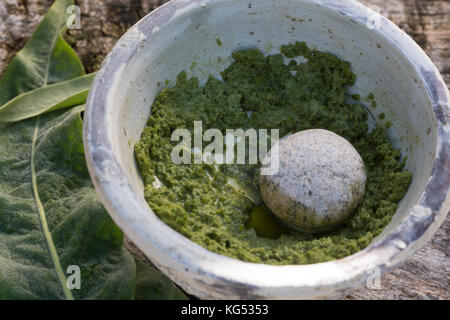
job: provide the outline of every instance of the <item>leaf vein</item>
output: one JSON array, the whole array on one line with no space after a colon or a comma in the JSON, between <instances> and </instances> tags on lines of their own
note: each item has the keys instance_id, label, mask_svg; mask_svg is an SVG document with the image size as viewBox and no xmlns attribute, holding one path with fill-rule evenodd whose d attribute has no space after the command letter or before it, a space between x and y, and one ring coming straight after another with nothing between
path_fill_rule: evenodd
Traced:
<instances>
[{"instance_id":1,"label":"leaf vein","mask_svg":"<svg viewBox=\"0 0 450 320\"><path fill-rule=\"evenodd\" d=\"M54 266L56 272L63 292L67 300L73 300L74 298L71 292L67 287L66 282L66 278L61 265L57 251L50 232L48 226L45 210L39 196L38 188L37 183L37 178L35 164L35 158L36 144L39 131L39 117L37 117L32 141L31 160L31 167L32 187L36 205L38 210L42 231L48 246Z\"/></svg>"}]
</instances>

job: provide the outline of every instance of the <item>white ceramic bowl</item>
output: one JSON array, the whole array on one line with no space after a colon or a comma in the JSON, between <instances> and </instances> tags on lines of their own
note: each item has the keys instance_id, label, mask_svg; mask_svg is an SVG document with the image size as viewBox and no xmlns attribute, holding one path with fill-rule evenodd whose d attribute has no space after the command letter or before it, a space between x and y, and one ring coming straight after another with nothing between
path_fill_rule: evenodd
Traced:
<instances>
[{"instance_id":1,"label":"white ceramic bowl","mask_svg":"<svg viewBox=\"0 0 450 320\"><path fill-rule=\"evenodd\" d=\"M92 86L85 115L84 140L87 161L93 182L105 206L114 220L133 242L169 277L188 292L201 298L318 298L338 296L362 284L377 272L384 274L404 261L428 241L444 220L449 210L450 156L449 107L449 92L435 66L415 42L391 22L355 1L311 0L261 0L255 1L227 0L193 1L173 0L146 16L123 36L106 59ZM143 187L134 159L133 146L139 139L149 114L152 100L168 78L172 85L182 69L204 81L210 73L217 74L231 62L230 53L238 48L259 47L266 53L278 52L279 46L293 41L304 41L320 50L329 51L350 62L358 78L353 90L364 95L374 92L379 105L374 111L376 115L383 111L394 124L388 131L392 144L408 157L406 166L413 174L414 178L392 221L378 237L365 249L344 259L309 265L276 266L243 262L211 252L197 245L164 224L152 211L143 198ZM216 39L221 39L222 47L217 44ZM217 57L222 57L222 63L217 63Z\"/></svg>"}]
</instances>

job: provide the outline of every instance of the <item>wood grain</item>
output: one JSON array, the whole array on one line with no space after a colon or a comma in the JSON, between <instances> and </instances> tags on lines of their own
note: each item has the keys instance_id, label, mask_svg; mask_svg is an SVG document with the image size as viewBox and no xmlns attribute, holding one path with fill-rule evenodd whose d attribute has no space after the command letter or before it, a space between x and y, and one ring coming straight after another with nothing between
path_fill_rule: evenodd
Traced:
<instances>
[{"instance_id":1,"label":"wood grain","mask_svg":"<svg viewBox=\"0 0 450 320\"><path fill-rule=\"evenodd\" d=\"M344 299L450 299L450 217L446 221L430 242L400 267L381 279L381 289L373 290L361 288ZM77 4L82 8L82 29L78 31L70 31L66 38L80 56L88 72L96 71L106 55L120 36L131 26L147 13L167 1L149 0L77 0ZM426 52L437 66L449 87L450 81L450 1L440 0L360 0L365 4L384 15L410 35ZM14 55L25 43L51 4L53 0L0 0L0 75ZM128 240L126 246L137 255L144 259L143 254Z\"/></svg>"}]
</instances>

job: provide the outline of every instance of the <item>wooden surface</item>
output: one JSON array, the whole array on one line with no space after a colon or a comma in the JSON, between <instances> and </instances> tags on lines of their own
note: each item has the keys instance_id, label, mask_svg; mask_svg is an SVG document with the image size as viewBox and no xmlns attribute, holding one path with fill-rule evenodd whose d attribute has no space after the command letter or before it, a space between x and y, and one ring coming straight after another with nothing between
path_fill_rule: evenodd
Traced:
<instances>
[{"instance_id":1,"label":"wooden surface","mask_svg":"<svg viewBox=\"0 0 450 320\"><path fill-rule=\"evenodd\" d=\"M450 299L450 217L446 221L430 242L403 265L381 279L381 288L377 290L361 288L344 299ZM101 62L117 40L126 30L147 13L166 1L154 0L76 0L82 11L81 23L83 27L78 31L71 31L66 38L80 56L88 72L97 71ZM384 15L413 37L416 42L426 51L440 71L448 86L450 82L450 0L359 0ZM53 0L0 0L0 75L16 52L22 47L51 4ZM137 255L144 256L128 241L127 246Z\"/></svg>"}]
</instances>

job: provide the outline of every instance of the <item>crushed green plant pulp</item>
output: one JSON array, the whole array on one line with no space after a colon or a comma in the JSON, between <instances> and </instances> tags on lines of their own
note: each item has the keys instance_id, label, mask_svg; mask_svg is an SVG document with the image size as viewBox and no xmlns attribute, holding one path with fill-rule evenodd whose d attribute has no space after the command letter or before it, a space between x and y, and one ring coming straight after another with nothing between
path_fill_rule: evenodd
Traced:
<instances>
[{"instance_id":1,"label":"crushed green plant pulp","mask_svg":"<svg viewBox=\"0 0 450 320\"><path fill-rule=\"evenodd\" d=\"M367 123L368 111L358 102L348 103L348 87L354 84L356 76L351 70L349 62L343 61L331 54L309 49L303 41L281 47L281 54L266 56L257 49L249 49L232 53L233 63L221 73L221 80L210 76L205 85L201 87L197 78L188 79L185 72L179 73L175 86L161 90L153 102L151 115L140 140L135 147L135 153L145 186L145 197L153 211L168 225L191 240L213 252L250 262L280 265L317 263L345 257L365 248L391 220L412 179L411 174L406 171L399 151L395 150L389 142L384 128L379 123L369 132ZM259 191L259 165L226 164L176 165L171 161L171 151L177 143L171 141L172 132L179 127L193 131L193 121L203 121L203 129L218 128L225 134L227 128L280 129L280 137L306 129L321 128L335 132L350 141L364 159L367 173L366 193L363 201L350 218L337 230L320 234L305 234L275 226L270 230L258 229L258 219L270 220L260 208ZM161 181L162 185L155 186L155 176ZM301 61L294 57L303 57ZM248 220L252 211L252 220Z\"/></svg>"}]
</instances>

